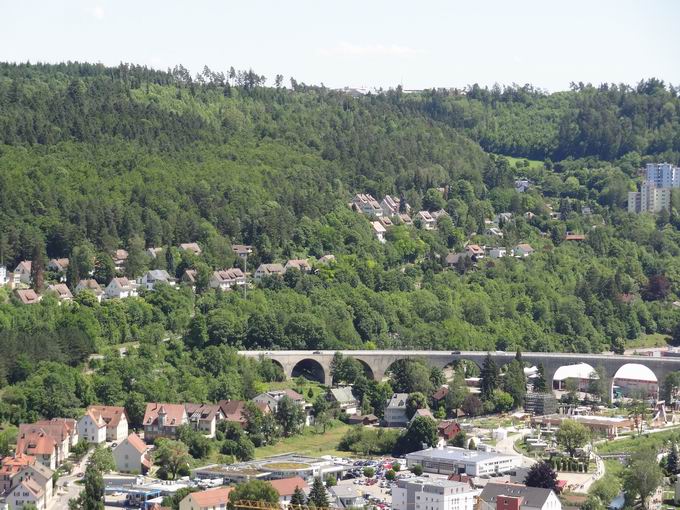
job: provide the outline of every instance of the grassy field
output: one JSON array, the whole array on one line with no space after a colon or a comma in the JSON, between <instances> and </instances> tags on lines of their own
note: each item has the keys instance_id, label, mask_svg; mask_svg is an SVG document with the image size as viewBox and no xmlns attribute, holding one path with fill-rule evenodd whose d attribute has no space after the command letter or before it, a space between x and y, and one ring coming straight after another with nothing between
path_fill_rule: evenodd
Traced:
<instances>
[{"instance_id":1,"label":"grassy field","mask_svg":"<svg viewBox=\"0 0 680 510\"><path fill-rule=\"evenodd\" d=\"M617 441L608 441L597 446L597 452L601 454L614 453L626 453L634 450L640 447L654 447L660 450L669 439L674 439L676 442L680 437L680 429L676 429L650 434L644 434L641 436L636 436Z\"/></svg>"},{"instance_id":2,"label":"grassy field","mask_svg":"<svg viewBox=\"0 0 680 510\"><path fill-rule=\"evenodd\" d=\"M338 452L337 447L341 439L351 426L336 421L333 426L328 428L325 434L320 432L318 433L312 428L306 429L304 433L300 435L280 440L277 444L259 448L257 448L255 454L256 458L261 458L274 455L293 452L303 454L316 456L325 455L349 456L349 452Z\"/></svg>"},{"instance_id":3,"label":"grassy field","mask_svg":"<svg viewBox=\"0 0 680 510\"><path fill-rule=\"evenodd\" d=\"M660 347L667 347L670 336L659 333L655 333L653 334L644 334L633 340L626 340L625 345L626 349Z\"/></svg>"},{"instance_id":4,"label":"grassy field","mask_svg":"<svg viewBox=\"0 0 680 510\"><path fill-rule=\"evenodd\" d=\"M502 156L504 157L508 160L511 165L515 166L519 162L528 161L530 169L531 168L542 168L545 164L541 161L533 160L529 160L525 158L518 158L510 156Z\"/></svg>"}]
</instances>

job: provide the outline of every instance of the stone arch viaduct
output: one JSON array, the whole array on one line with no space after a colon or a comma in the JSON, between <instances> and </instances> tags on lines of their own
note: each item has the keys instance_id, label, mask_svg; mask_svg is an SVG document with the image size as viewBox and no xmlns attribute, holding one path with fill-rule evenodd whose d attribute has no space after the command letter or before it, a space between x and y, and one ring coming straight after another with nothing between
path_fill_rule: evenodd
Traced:
<instances>
[{"instance_id":1,"label":"stone arch viaduct","mask_svg":"<svg viewBox=\"0 0 680 510\"><path fill-rule=\"evenodd\" d=\"M515 358L515 352L493 351L489 353L483 351L408 351L386 350L342 350L340 351L242 351L238 353L244 356L256 358L262 356L269 358L280 365L288 378L293 377L295 373L303 369L316 375L317 379L327 385L331 384L330 366L335 352L340 352L345 356L353 358L360 362L368 375L379 381L383 379L390 366L396 361L406 359L422 359L432 366L443 368L452 363L461 360L474 361L480 368L488 353L500 368ZM612 379L620 368L627 364L634 363L647 366L656 376L660 385L668 374L680 369L680 357L657 357L634 355L591 354L577 353L548 353L526 352L522 354L522 360L532 365L543 364L547 384L551 387L555 372L561 366L584 362L595 368L603 367L607 384L611 386Z\"/></svg>"}]
</instances>

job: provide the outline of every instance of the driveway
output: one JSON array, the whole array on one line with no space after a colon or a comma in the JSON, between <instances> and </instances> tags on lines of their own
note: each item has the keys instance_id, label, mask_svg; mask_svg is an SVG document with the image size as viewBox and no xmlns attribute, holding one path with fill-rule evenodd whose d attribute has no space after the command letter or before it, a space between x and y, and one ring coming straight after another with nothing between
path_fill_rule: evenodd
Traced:
<instances>
[{"instance_id":1,"label":"driveway","mask_svg":"<svg viewBox=\"0 0 680 510\"><path fill-rule=\"evenodd\" d=\"M86 467L93 450L90 450L79 463L75 463L71 474L60 477L54 492L54 496L51 501L47 506L48 510L55 509L67 509L69 500L78 497L84 486L74 483L83 478L76 475L79 473L84 473Z\"/></svg>"}]
</instances>

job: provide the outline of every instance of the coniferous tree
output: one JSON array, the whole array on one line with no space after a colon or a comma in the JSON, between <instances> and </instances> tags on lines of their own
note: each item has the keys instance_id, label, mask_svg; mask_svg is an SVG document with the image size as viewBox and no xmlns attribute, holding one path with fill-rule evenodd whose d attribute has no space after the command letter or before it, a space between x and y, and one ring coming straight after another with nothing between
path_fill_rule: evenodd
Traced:
<instances>
[{"instance_id":1,"label":"coniferous tree","mask_svg":"<svg viewBox=\"0 0 680 510\"><path fill-rule=\"evenodd\" d=\"M548 390L546 381L545 376L545 370L543 364L539 363L537 367L537 377L533 381L533 391L537 393L546 393Z\"/></svg>"},{"instance_id":2,"label":"coniferous tree","mask_svg":"<svg viewBox=\"0 0 680 510\"><path fill-rule=\"evenodd\" d=\"M497 365L489 353L485 359L483 365L480 376L480 382L481 392L480 392L482 400L489 400L492 396L493 392L498 388L498 382L499 374Z\"/></svg>"},{"instance_id":3,"label":"coniferous tree","mask_svg":"<svg viewBox=\"0 0 680 510\"><path fill-rule=\"evenodd\" d=\"M316 508L328 508L329 505L327 493L322 480L320 477L316 477L311 488L308 499L308 504Z\"/></svg>"},{"instance_id":4,"label":"coniferous tree","mask_svg":"<svg viewBox=\"0 0 680 510\"><path fill-rule=\"evenodd\" d=\"M666 468L669 474L673 475L678 474L680 469L680 465L677 444L673 443L670 449L669 453L667 457Z\"/></svg>"},{"instance_id":5,"label":"coniferous tree","mask_svg":"<svg viewBox=\"0 0 680 510\"><path fill-rule=\"evenodd\" d=\"M40 238L36 243L33 252L31 264L31 281L32 287L38 294L44 289L44 274L46 265L45 246L43 241Z\"/></svg>"},{"instance_id":6,"label":"coniferous tree","mask_svg":"<svg viewBox=\"0 0 680 510\"><path fill-rule=\"evenodd\" d=\"M296 486L294 492L291 497L290 504L293 508L300 507L304 506L306 502L306 498L304 492L301 488Z\"/></svg>"}]
</instances>

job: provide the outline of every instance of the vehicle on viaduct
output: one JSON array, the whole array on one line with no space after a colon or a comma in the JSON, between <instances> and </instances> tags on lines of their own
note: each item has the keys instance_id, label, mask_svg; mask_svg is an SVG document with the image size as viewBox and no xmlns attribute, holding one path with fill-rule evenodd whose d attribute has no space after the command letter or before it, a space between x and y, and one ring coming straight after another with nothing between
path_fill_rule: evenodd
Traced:
<instances>
[{"instance_id":1,"label":"vehicle on viaduct","mask_svg":"<svg viewBox=\"0 0 680 510\"><path fill-rule=\"evenodd\" d=\"M474 362L480 369L488 354L500 368L515 359L515 352L493 351L489 352L481 351L365 350L345 350L335 351L326 350L322 351L242 351L238 353L247 357L266 357L279 364L288 378L305 374L327 385L331 384L331 362L336 352L355 359L362 365L366 374L379 382L384 379L391 365L399 360L410 359L422 359L431 366L444 368L458 361ZM617 373L622 367L632 364L643 371L640 365L651 370L660 385L669 373L680 369L680 357L657 357L653 356L573 353L524 352L521 359L529 365L543 364L546 383L552 388L555 373L560 367L580 363L586 363L603 371L607 382L610 388Z\"/></svg>"}]
</instances>

